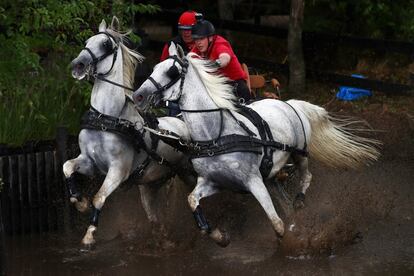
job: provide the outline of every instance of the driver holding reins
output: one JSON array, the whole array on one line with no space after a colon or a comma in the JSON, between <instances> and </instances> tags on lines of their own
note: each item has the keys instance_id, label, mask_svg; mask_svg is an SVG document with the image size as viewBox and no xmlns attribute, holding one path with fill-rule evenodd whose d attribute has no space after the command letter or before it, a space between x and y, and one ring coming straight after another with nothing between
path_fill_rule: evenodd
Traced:
<instances>
[{"instance_id":1,"label":"driver holding reins","mask_svg":"<svg viewBox=\"0 0 414 276\"><path fill-rule=\"evenodd\" d=\"M212 61L220 68L219 71L225 76L234 82L236 94L239 98L243 98L246 102L251 98L249 89L246 82L247 76L234 52L229 42L221 36L215 33L215 29L212 23L197 16L197 22L192 29L192 37L196 46L191 51L202 57Z\"/></svg>"}]
</instances>

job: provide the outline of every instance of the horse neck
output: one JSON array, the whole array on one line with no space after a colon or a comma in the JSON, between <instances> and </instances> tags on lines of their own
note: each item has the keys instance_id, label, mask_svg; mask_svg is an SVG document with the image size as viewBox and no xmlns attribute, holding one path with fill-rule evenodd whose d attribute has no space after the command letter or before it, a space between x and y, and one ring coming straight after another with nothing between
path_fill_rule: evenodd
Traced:
<instances>
[{"instance_id":1,"label":"horse neck","mask_svg":"<svg viewBox=\"0 0 414 276\"><path fill-rule=\"evenodd\" d=\"M95 82L92 90L91 101L91 105L100 112L112 116L119 117L124 107L125 103L125 96L124 92L122 88L101 80L95 78ZM107 80L121 84L123 84L123 60L121 47L118 47L117 57L114 64L112 69L108 75L104 76ZM111 66L113 61L112 57L108 57L98 65L97 72L100 73L105 73Z\"/></svg>"},{"instance_id":2,"label":"horse neck","mask_svg":"<svg viewBox=\"0 0 414 276\"><path fill-rule=\"evenodd\" d=\"M190 64L184 81L183 90L179 103L181 109L196 110L217 109L218 107L211 98L206 88L197 74L191 64ZM197 113L183 112L183 117L188 127L192 139L197 141L210 140L215 138L219 135L221 126L221 116L219 111L212 112L205 112Z\"/></svg>"}]
</instances>

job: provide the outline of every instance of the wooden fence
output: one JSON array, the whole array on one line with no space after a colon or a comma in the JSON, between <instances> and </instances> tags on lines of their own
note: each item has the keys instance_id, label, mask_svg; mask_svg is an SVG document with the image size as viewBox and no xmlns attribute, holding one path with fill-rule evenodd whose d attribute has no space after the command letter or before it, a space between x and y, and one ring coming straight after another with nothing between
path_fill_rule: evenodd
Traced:
<instances>
[{"instance_id":1,"label":"wooden fence","mask_svg":"<svg viewBox=\"0 0 414 276\"><path fill-rule=\"evenodd\" d=\"M33 143L29 143L24 146L16 148L0 147L0 189L1 207L0 219L3 223L4 232L9 235L22 234L60 230L65 230L71 220L73 210L70 208L66 186L64 180L62 169L62 165L67 158L77 155L79 150L76 144L70 143L70 139L65 128L58 129L56 140Z\"/></svg>"}]
</instances>

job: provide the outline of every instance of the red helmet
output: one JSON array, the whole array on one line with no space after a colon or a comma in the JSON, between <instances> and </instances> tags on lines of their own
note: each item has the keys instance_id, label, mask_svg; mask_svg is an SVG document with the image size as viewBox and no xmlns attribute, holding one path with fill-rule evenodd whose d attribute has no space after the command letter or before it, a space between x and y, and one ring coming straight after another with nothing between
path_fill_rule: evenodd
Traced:
<instances>
[{"instance_id":1,"label":"red helmet","mask_svg":"<svg viewBox=\"0 0 414 276\"><path fill-rule=\"evenodd\" d=\"M196 12L192 11L187 11L183 13L182 14L178 21L178 29L181 30L191 30L193 25L196 23L196 16L195 18Z\"/></svg>"}]
</instances>

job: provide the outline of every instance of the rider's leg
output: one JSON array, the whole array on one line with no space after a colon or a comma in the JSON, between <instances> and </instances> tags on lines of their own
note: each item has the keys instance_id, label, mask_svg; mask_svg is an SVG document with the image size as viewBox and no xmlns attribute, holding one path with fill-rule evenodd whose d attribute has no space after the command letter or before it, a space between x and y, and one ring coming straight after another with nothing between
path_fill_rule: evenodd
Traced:
<instances>
[{"instance_id":1,"label":"rider's leg","mask_svg":"<svg viewBox=\"0 0 414 276\"><path fill-rule=\"evenodd\" d=\"M234 80L235 92L236 96L239 98L243 98L245 102L249 101L251 99L250 90L247 85L246 81L244 79Z\"/></svg>"}]
</instances>

